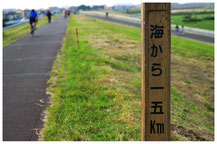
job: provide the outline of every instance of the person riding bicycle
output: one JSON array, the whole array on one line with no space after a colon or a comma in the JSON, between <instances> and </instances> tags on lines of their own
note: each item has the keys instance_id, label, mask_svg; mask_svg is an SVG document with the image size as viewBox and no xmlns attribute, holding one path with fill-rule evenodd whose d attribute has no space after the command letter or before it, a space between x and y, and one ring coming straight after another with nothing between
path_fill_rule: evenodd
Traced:
<instances>
[{"instance_id":1,"label":"person riding bicycle","mask_svg":"<svg viewBox=\"0 0 217 144\"><path fill-rule=\"evenodd\" d=\"M32 32L32 24L34 24L34 30L36 30L36 24L38 19L36 11L33 9L32 9L29 14L30 22L29 20L30 26L30 32Z\"/></svg>"}]
</instances>

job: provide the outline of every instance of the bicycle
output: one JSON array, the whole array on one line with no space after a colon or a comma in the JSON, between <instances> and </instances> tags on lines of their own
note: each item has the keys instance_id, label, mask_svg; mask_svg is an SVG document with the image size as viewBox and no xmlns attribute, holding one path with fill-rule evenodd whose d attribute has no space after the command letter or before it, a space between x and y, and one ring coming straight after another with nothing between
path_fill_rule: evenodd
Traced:
<instances>
[{"instance_id":1,"label":"bicycle","mask_svg":"<svg viewBox=\"0 0 217 144\"><path fill-rule=\"evenodd\" d=\"M35 27L33 22L31 25L31 30L32 28L31 32L32 38L34 35Z\"/></svg>"}]
</instances>

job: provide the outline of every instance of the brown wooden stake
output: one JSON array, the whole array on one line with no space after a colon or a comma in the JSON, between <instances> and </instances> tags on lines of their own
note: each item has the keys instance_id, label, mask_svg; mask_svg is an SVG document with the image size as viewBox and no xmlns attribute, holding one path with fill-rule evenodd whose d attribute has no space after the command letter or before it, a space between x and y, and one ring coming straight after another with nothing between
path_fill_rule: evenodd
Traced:
<instances>
[{"instance_id":1,"label":"brown wooden stake","mask_svg":"<svg viewBox=\"0 0 217 144\"><path fill-rule=\"evenodd\" d=\"M170 68L171 46L171 21L170 16L171 8L170 3L142 3L141 16L142 38L142 66L141 70L142 74L142 120L141 137L142 141L170 141Z\"/></svg>"},{"instance_id":2,"label":"brown wooden stake","mask_svg":"<svg viewBox=\"0 0 217 144\"><path fill-rule=\"evenodd\" d=\"M78 29L76 27L76 33L77 45L78 50L79 48L79 42L78 33Z\"/></svg>"}]
</instances>

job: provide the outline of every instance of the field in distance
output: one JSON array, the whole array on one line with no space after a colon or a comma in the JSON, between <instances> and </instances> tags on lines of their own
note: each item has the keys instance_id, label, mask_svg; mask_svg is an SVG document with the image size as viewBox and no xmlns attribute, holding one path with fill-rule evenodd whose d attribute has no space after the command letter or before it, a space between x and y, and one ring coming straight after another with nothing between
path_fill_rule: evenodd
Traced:
<instances>
[{"instance_id":1,"label":"field in distance","mask_svg":"<svg viewBox=\"0 0 217 144\"><path fill-rule=\"evenodd\" d=\"M187 9L184 9L180 10L171 10L171 23L173 24L177 24L180 26L184 25L185 26L196 28L204 29L206 30L210 30L214 31L214 10L212 9L197 9L191 10ZM121 12L126 16L126 15L139 18L141 17L141 13L140 9L136 8L137 9L131 9L127 11L126 10L122 11L118 12L111 11L111 13L121 14Z\"/></svg>"},{"instance_id":2,"label":"field in distance","mask_svg":"<svg viewBox=\"0 0 217 144\"><path fill-rule=\"evenodd\" d=\"M182 12L172 13L171 19L171 23L173 24L177 24L181 26L183 25L185 26L197 28L203 29L210 30L214 31L214 11L211 11L205 10L203 11L190 11Z\"/></svg>"}]
</instances>

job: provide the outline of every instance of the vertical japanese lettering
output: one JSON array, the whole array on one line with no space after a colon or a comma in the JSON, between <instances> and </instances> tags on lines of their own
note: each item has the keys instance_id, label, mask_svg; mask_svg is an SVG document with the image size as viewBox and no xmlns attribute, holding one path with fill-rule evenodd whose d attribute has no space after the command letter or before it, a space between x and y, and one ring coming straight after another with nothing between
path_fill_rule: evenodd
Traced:
<instances>
[{"instance_id":1,"label":"vertical japanese lettering","mask_svg":"<svg viewBox=\"0 0 217 144\"><path fill-rule=\"evenodd\" d=\"M157 57L158 53L158 48L161 54L163 51L162 52L162 48L160 44L159 47L155 46L155 44L152 44L154 45L150 48L152 48L152 52L151 57Z\"/></svg>"},{"instance_id":2,"label":"vertical japanese lettering","mask_svg":"<svg viewBox=\"0 0 217 144\"><path fill-rule=\"evenodd\" d=\"M150 107L154 109L151 113L152 114L161 114L165 113L161 110L163 110L161 103L162 105L162 101L155 101L151 103L154 104ZM158 111L158 109L159 109L159 110Z\"/></svg>"},{"instance_id":3,"label":"vertical japanese lettering","mask_svg":"<svg viewBox=\"0 0 217 144\"><path fill-rule=\"evenodd\" d=\"M161 66L161 64L153 63L152 66L152 73L153 71L152 76L160 76L162 73L162 69L156 66Z\"/></svg>"},{"instance_id":4,"label":"vertical japanese lettering","mask_svg":"<svg viewBox=\"0 0 217 144\"><path fill-rule=\"evenodd\" d=\"M165 26L151 25L151 29L152 33L151 34L151 38L154 38L152 37L157 38L162 38L164 33L163 29L164 27Z\"/></svg>"}]
</instances>

